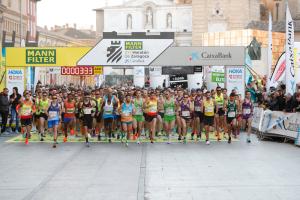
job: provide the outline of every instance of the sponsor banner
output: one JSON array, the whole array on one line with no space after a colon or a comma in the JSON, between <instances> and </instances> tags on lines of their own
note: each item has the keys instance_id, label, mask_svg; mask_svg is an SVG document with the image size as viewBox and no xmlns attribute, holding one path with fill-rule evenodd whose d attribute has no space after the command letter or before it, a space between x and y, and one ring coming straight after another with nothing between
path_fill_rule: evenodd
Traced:
<instances>
[{"instance_id":1,"label":"sponsor banner","mask_svg":"<svg viewBox=\"0 0 300 200\"><path fill-rule=\"evenodd\" d=\"M88 52L91 48L81 47L77 48L69 47L59 47L57 48L6 48L6 66L11 67L23 67L27 66L44 67L67 66L76 66L77 61Z\"/></svg>"},{"instance_id":2,"label":"sponsor banner","mask_svg":"<svg viewBox=\"0 0 300 200\"><path fill-rule=\"evenodd\" d=\"M261 126L264 114L264 112L263 108L255 107L254 106L253 115L252 124L252 128L254 128L256 130L261 131Z\"/></svg>"},{"instance_id":3,"label":"sponsor banner","mask_svg":"<svg viewBox=\"0 0 300 200\"><path fill-rule=\"evenodd\" d=\"M103 67L101 66L94 66L94 75L103 75Z\"/></svg>"},{"instance_id":4,"label":"sponsor banner","mask_svg":"<svg viewBox=\"0 0 300 200\"><path fill-rule=\"evenodd\" d=\"M293 20L291 16L290 10L288 6L288 4L286 4L286 46L285 44L286 52L286 78L286 91L287 95L289 93L293 95L295 93L296 89L295 67L294 56L294 24Z\"/></svg>"},{"instance_id":5,"label":"sponsor banner","mask_svg":"<svg viewBox=\"0 0 300 200\"><path fill-rule=\"evenodd\" d=\"M300 42L295 42L294 45L294 54L295 66L296 78L296 82L299 83L300 83Z\"/></svg>"},{"instance_id":6,"label":"sponsor banner","mask_svg":"<svg viewBox=\"0 0 300 200\"><path fill-rule=\"evenodd\" d=\"M227 65L225 72L226 70L226 87L228 91L228 95L230 95L231 91L234 90L238 93L237 94L241 95L242 99L244 99L245 93L245 68L243 67L228 67Z\"/></svg>"},{"instance_id":7,"label":"sponsor banner","mask_svg":"<svg viewBox=\"0 0 300 200\"><path fill-rule=\"evenodd\" d=\"M172 75L171 74L170 79L171 82L175 82L178 81L176 82L180 81L179 82L183 81L187 81L188 80L187 75Z\"/></svg>"},{"instance_id":8,"label":"sponsor banner","mask_svg":"<svg viewBox=\"0 0 300 200\"><path fill-rule=\"evenodd\" d=\"M162 67L162 74L165 75L173 75L188 74L194 74L194 67L190 66L185 66L187 67Z\"/></svg>"},{"instance_id":9,"label":"sponsor banner","mask_svg":"<svg viewBox=\"0 0 300 200\"><path fill-rule=\"evenodd\" d=\"M162 68L160 67L149 67L149 74L152 76L161 76L162 74Z\"/></svg>"},{"instance_id":10,"label":"sponsor banner","mask_svg":"<svg viewBox=\"0 0 300 200\"><path fill-rule=\"evenodd\" d=\"M194 73L198 73L196 72L202 73L203 71L203 66L194 66Z\"/></svg>"},{"instance_id":11,"label":"sponsor banner","mask_svg":"<svg viewBox=\"0 0 300 200\"><path fill-rule=\"evenodd\" d=\"M134 76L137 77L144 77L145 75L145 68L142 66L137 66L139 67L134 67Z\"/></svg>"},{"instance_id":12,"label":"sponsor banner","mask_svg":"<svg viewBox=\"0 0 300 200\"><path fill-rule=\"evenodd\" d=\"M10 93L12 93L13 89L13 87L17 87L20 94L24 94L23 93L25 89L24 85L25 83L25 70L23 68L21 69L16 68L12 69L13 68L8 68L6 71L6 86L9 90Z\"/></svg>"},{"instance_id":13,"label":"sponsor banner","mask_svg":"<svg viewBox=\"0 0 300 200\"><path fill-rule=\"evenodd\" d=\"M49 74L61 74L61 68L59 67L53 67L49 68Z\"/></svg>"},{"instance_id":14,"label":"sponsor banner","mask_svg":"<svg viewBox=\"0 0 300 200\"><path fill-rule=\"evenodd\" d=\"M173 43L174 39L174 33L165 32L158 35L148 35L145 33L132 33L132 35L119 35L116 33L104 33L104 39L99 42L96 46L78 61L78 65L83 66L93 65L114 66L148 66L164 51Z\"/></svg>"},{"instance_id":15,"label":"sponsor banner","mask_svg":"<svg viewBox=\"0 0 300 200\"><path fill-rule=\"evenodd\" d=\"M271 76L269 84L269 87L274 87L276 88L278 86L279 82L283 82L285 83L286 59L285 52L283 52L281 56L279 58L275 66L275 68Z\"/></svg>"},{"instance_id":16,"label":"sponsor banner","mask_svg":"<svg viewBox=\"0 0 300 200\"><path fill-rule=\"evenodd\" d=\"M212 79L211 77L212 82L217 83L224 83L225 82L225 78L224 73L214 72L212 72Z\"/></svg>"},{"instance_id":17,"label":"sponsor banner","mask_svg":"<svg viewBox=\"0 0 300 200\"><path fill-rule=\"evenodd\" d=\"M219 66L244 66L245 62L245 47L170 47L150 65L157 66L210 66L214 65Z\"/></svg>"},{"instance_id":18,"label":"sponsor banner","mask_svg":"<svg viewBox=\"0 0 300 200\"><path fill-rule=\"evenodd\" d=\"M267 133L285 136L287 137L296 139L298 134L298 129L300 125L300 113L287 113L276 111L272 111L268 110L264 112L261 129L262 132Z\"/></svg>"}]
</instances>

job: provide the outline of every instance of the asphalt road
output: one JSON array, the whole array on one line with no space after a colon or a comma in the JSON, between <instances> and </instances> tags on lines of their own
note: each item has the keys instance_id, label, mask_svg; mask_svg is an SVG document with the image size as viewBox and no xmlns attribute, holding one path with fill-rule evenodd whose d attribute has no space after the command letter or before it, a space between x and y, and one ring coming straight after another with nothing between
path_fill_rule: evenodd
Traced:
<instances>
[{"instance_id":1,"label":"asphalt road","mask_svg":"<svg viewBox=\"0 0 300 200\"><path fill-rule=\"evenodd\" d=\"M59 144L58 149L52 149L50 144L41 143L31 144L27 146L21 143L5 143L6 137L0 137L0 200L27 200L31 199L38 200L71 200L84 199L101 200L105 199L128 200L134 199L159 200L176 199L227 200L300 200L300 149L290 144L260 141L255 140L251 144L247 144L243 138L238 142L234 142L230 145L225 142L219 143L215 142L208 146L203 143L175 144L168 145L163 143L155 144L132 144L127 148L120 144L91 144L91 148L86 148L83 143L75 143Z\"/></svg>"}]
</instances>

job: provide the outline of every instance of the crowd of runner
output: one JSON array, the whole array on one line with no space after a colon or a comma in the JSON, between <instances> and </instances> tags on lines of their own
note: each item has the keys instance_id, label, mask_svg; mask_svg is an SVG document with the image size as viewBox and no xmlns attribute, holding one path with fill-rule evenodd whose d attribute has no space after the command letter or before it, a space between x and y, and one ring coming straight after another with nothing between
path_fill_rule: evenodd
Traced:
<instances>
[{"instance_id":1,"label":"crowd of runner","mask_svg":"<svg viewBox=\"0 0 300 200\"><path fill-rule=\"evenodd\" d=\"M34 95L29 91L25 91L22 97L17 95L17 88L14 88L14 93L10 96L9 103L13 105L11 109L15 110L14 116L21 121L21 132L25 139L25 143L28 144L32 131L32 127L36 127L40 140L43 141L47 133L53 136L53 148L57 146L57 140L59 132L64 135L63 141L67 143L69 135L82 136L85 138L86 146L89 147L89 138L96 137L100 141L104 139L111 143L113 139L122 141L127 146L130 139L136 140L138 144L141 142L141 137L149 139L151 143L155 143L155 138L159 136L166 137L167 144L171 143L171 136L174 135L178 136L178 140L185 143L189 140L200 140L203 136L208 146L210 143L210 133L214 133L218 141L225 139L231 144L232 137L238 137L240 130L246 130L247 134L247 142L250 143L251 125L254 105L251 99L251 93L247 91L243 100L234 90L230 92L230 96L225 88L217 87L215 90L209 91L199 89L190 91L179 88L175 89L166 88L162 89L122 88L117 89L107 88L101 88L89 91L78 89L70 89L58 90L54 88L48 90L38 89ZM8 89L4 89L3 93L8 93Z\"/></svg>"}]
</instances>

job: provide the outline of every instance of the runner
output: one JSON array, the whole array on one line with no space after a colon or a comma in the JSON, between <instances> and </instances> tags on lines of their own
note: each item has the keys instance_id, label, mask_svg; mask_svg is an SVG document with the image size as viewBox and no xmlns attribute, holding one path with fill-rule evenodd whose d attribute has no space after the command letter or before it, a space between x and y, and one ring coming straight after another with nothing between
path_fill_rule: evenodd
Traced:
<instances>
[{"instance_id":1,"label":"runner","mask_svg":"<svg viewBox=\"0 0 300 200\"><path fill-rule=\"evenodd\" d=\"M74 135L75 121L76 121L75 114L76 108L76 103L73 99L73 97L71 93L69 93L67 97L67 100L65 100L63 105L64 117L64 134L65 136L63 140L65 142L67 142L68 132L68 127L69 127L71 135Z\"/></svg>"},{"instance_id":2,"label":"runner","mask_svg":"<svg viewBox=\"0 0 300 200\"><path fill-rule=\"evenodd\" d=\"M158 99L158 108L157 123L157 127L156 136L160 136L162 135L161 131L163 127L164 111L164 102L163 95L159 92L157 92L158 95L156 96L160 97Z\"/></svg>"},{"instance_id":3,"label":"runner","mask_svg":"<svg viewBox=\"0 0 300 200\"><path fill-rule=\"evenodd\" d=\"M45 133L46 122L48 118L47 111L50 102L48 98L47 92L43 92L42 94L42 98L37 100L37 109L39 117L39 125L40 141L44 141Z\"/></svg>"},{"instance_id":4,"label":"runner","mask_svg":"<svg viewBox=\"0 0 300 200\"><path fill-rule=\"evenodd\" d=\"M56 148L57 143L58 127L61 115L61 107L59 103L58 102L57 95L55 94L52 95L52 100L47 110L48 118L48 127L51 133L52 131L53 135L54 141L53 145L53 148Z\"/></svg>"},{"instance_id":5,"label":"runner","mask_svg":"<svg viewBox=\"0 0 300 200\"><path fill-rule=\"evenodd\" d=\"M197 93L194 102L194 121L195 124L194 129L194 134L196 134L198 139L200 139L202 134L203 126L203 113L201 109L203 102L203 94L201 89L197 89ZM199 130L198 132L197 134L197 130ZM193 141L193 138L192 139Z\"/></svg>"},{"instance_id":6,"label":"runner","mask_svg":"<svg viewBox=\"0 0 300 200\"><path fill-rule=\"evenodd\" d=\"M168 140L167 144L170 144L171 142L171 133L175 125L176 116L175 109L176 108L175 101L171 96L169 91L165 91L164 111L164 126L166 134L167 134Z\"/></svg>"},{"instance_id":7,"label":"runner","mask_svg":"<svg viewBox=\"0 0 300 200\"><path fill-rule=\"evenodd\" d=\"M135 135L136 140L137 138L137 143L140 144L140 137L143 129L144 123L143 108L143 104L144 104L143 100L141 96L141 92L142 91L138 90L136 92L136 97L133 101L134 107L133 124L133 132Z\"/></svg>"},{"instance_id":8,"label":"runner","mask_svg":"<svg viewBox=\"0 0 300 200\"><path fill-rule=\"evenodd\" d=\"M176 112L176 122L177 126L178 140L181 141L182 137L182 132L181 117L180 117L178 112ZM176 109L177 111L180 107L180 105L183 99L183 92L180 88L178 91L177 89L176 105Z\"/></svg>"},{"instance_id":9,"label":"runner","mask_svg":"<svg viewBox=\"0 0 300 200\"><path fill-rule=\"evenodd\" d=\"M96 106L95 102L91 100L91 98L90 93L86 92L85 91L83 102L81 102L79 107L81 110L82 114L83 130L83 134L85 137L86 142L86 146L89 147L89 145L90 147L88 134L91 134L93 126L93 117L95 114L93 111L94 107L96 107Z\"/></svg>"},{"instance_id":10,"label":"runner","mask_svg":"<svg viewBox=\"0 0 300 200\"><path fill-rule=\"evenodd\" d=\"M209 145L210 143L209 138L210 128L212 128L214 124L215 109L216 110L217 110L216 106L216 102L211 98L211 93L212 92L208 91L206 93L206 98L203 102L202 107L202 109L201 109L204 114L203 122L204 124L206 135L206 144Z\"/></svg>"},{"instance_id":11,"label":"runner","mask_svg":"<svg viewBox=\"0 0 300 200\"><path fill-rule=\"evenodd\" d=\"M224 106L224 97L222 93L221 87L218 86L216 89L215 99L217 106L217 113L215 114L216 128L216 135L219 142L220 140L220 133L221 129L224 129L224 118L225 112L223 108Z\"/></svg>"},{"instance_id":12,"label":"runner","mask_svg":"<svg viewBox=\"0 0 300 200\"><path fill-rule=\"evenodd\" d=\"M126 94L125 102L123 103L122 104L120 108L121 119L122 127L122 131L127 133L126 141L125 143L127 147L128 145L128 140L130 140L131 133L132 133L133 115L133 105L131 102L131 97L129 93Z\"/></svg>"},{"instance_id":13,"label":"runner","mask_svg":"<svg viewBox=\"0 0 300 200\"><path fill-rule=\"evenodd\" d=\"M235 99L235 94L233 93L231 93L229 99L224 105L224 110L226 110L227 114L227 132L229 137L228 139L228 143L231 143L231 134L234 133L235 130L237 125L237 117L238 107L239 107L238 103Z\"/></svg>"},{"instance_id":14,"label":"runner","mask_svg":"<svg viewBox=\"0 0 300 200\"><path fill-rule=\"evenodd\" d=\"M245 131L247 126L247 142L250 143L251 143L251 138L250 140L251 132L252 121L253 111L253 104L251 100L251 94L248 90L245 95L245 98L242 104L243 120L243 128Z\"/></svg>"},{"instance_id":15,"label":"runner","mask_svg":"<svg viewBox=\"0 0 300 200\"><path fill-rule=\"evenodd\" d=\"M95 99L97 103L97 111L95 116L96 118L96 129L95 131L98 138L98 141L101 141L101 137L102 123L102 115L101 115L103 99L101 95L99 90L98 89L95 93Z\"/></svg>"},{"instance_id":16,"label":"runner","mask_svg":"<svg viewBox=\"0 0 300 200\"><path fill-rule=\"evenodd\" d=\"M158 111L157 100L154 92L152 92L149 99L146 102L144 106L144 108L146 112L145 121L147 121L149 124L149 134L151 143L154 143L154 137L156 128L156 124Z\"/></svg>"},{"instance_id":17,"label":"runner","mask_svg":"<svg viewBox=\"0 0 300 200\"><path fill-rule=\"evenodd\" d=\"M189 98L188 94L186 93L185 92L184 97L183 101L180 104L180 106L178 111L181 118L181 124L182 130L183 142L186 143L187 143L186 137L187 133L187 125L190 124L193 116L194 105L193 104Z\"/></svg>"},{"instance_id":18,"label":"runner","mask_svg":"<svg viewBox=\"0 0 300 200\"><path fill-rule=\"evenodd\" d=\"M34 103L32 102L30 93L25 91L24 94L25 99L17 106L17 111L19 115L21 120L22 132L23 136L25 136L25 144L27 145L29 142L29 138L31 137L30 133L32 126L32 121L33 115L35 111Z\"/></svg>"},{"instance_id":19,"label":"runner","mask_svg":"<svg viewBox=\"0 0 300 200\"><path fill-rule=\"evenodd\" d=\"M113 129L114 113L118 106L117 103L111 93L108 93L106 97L104 99L103 104L102 102L101 115L103 116L104 122L105 134L108 136L110 144L113 141L111 140Z\"/></svg>"}]
</instances>

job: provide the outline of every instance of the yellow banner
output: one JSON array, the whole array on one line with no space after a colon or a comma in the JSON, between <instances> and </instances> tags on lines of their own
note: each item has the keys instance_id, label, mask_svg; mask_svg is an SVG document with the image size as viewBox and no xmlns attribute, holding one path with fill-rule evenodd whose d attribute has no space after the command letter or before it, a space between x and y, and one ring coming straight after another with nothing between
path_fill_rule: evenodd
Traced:
<instances>
[{"instance_id":1,"label":"yellow banner","mask_svg":"<svg viewBox=\"0 0 300 200\"><path fill-rule=\"evenodd\" d=\"M79 59L80 59L92 48L86 47L60 47L56 48L6 48L6 66L11 67L21 67L30 66L43 67L66 66L76 66Z\"/></svg>"}]
</instances>

